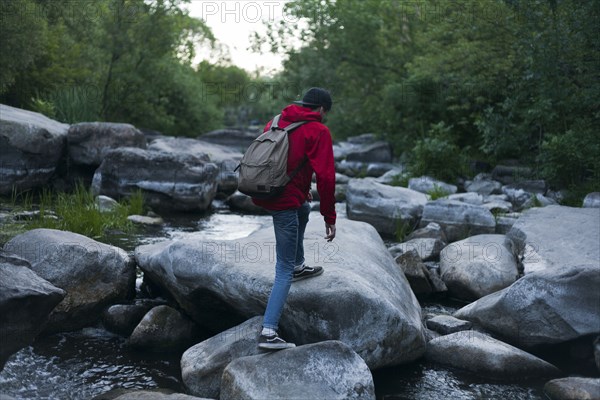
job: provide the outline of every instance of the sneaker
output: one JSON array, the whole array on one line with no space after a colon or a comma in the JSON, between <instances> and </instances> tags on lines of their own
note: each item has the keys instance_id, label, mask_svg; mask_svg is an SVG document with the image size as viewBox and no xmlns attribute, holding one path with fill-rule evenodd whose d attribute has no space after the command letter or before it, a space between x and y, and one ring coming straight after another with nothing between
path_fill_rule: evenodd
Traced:
<instances>
[{"instance_id":1,"label":"sneaker","mask_svg":"<svg viewBox=\"0 0 600 400\"><path fill-rule=\"evenodd\" d=\"M320 266L312 267L305 265L304 265L302 269L298 271L294 271L293 275L292 282L312 277L320 275L323 273L324 269Z\"/></svg>"},{"instance_id":2,"label":"sneaker","mask_svg":"<svg viewBox=\"0 0 600 400\"><path fill-rule=\"evenodd\" d=\"M258 345L259 348L273 350L277 350L293 348L297 346L293 343L289 343L284 340L277 334L270 336L263 335L261 334L259 338Z\"/></svg>"}]
</instances>

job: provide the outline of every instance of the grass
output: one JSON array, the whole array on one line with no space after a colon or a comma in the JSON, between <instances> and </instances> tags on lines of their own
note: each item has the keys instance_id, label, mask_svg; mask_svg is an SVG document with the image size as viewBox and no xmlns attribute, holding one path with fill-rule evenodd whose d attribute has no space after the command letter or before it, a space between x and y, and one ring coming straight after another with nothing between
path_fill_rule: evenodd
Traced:
<instances>
[{"instance_id":1,"label":"grass","mask_svg":"<svg viewBox=\"0 0 600 400\"><path fill-rule=\"evenodd\" d=\"M408 185L410 177L408 174L397 174L392 177L391 186L406 187L408 187Z\"/></svg>"},{"instance_id":2,"label":"grass","mask_svg":"<svg viewBox=\"0 0 600 400\"><path fill-rule=\"evenodd\" d=\"M434 183L434 188L426 193L431 196L431 200L437 200L437 199L445 197L449 195L450 194L438 185Z\"/></svg>"},{"instance_id":3,"label":"grass","mask_svg":"<svg viewBox=\"0 0 600 400\"><path fill-rule=\"evenodd\" d=\"M10 202L13 213L23 211L39 211L38 215L26 221L17 221L8 223L1 239L6 242L8 235L12 236L31 229L44 228L63 230L78 233L93 238L100 238L110 230L118 230L126 232L131 232L135 230L135 225L126 218L134 214L144 214L144 200L142 192L138 190L127 199L120 201L116 207L111 212L101 212L96 205L93 193L81 183L77 183L74 191L70 193L60 192L56 193L45 189L37 195L37 201L34 206L34 196L31 192L17 193L13 191Z\"/></svg>"},{"instance_id":4,"label":"grass","mask_svg":"<svg viewBox=\"0 0 600 400\"><path fill-rule=\"evenodd\" d=\"M397 220L396 227L395 236L397 241L400 242L404 242L404 241L409 234L412 233L416 225L414 227L411 223L401 220Z\"/></svg>"}]
</instances>

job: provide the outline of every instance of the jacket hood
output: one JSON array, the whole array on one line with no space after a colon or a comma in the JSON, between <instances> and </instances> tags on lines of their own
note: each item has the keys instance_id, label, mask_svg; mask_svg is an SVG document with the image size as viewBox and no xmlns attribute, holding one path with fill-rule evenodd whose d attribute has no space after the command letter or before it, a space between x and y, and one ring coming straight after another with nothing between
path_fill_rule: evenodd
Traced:
<instances>
[{"instance_id":1,"label":"jacket hood","mask_svg":"<svg viewBox=\"0 0 600 400\"><path fill-rule=\"evenodd\" d=\"M310 108L304 107L297 105L293 104L289 105L282 110L281 117L282 119L290 122L291 123L298 121L321 121L322 117L320 113L312 111Z\"/></svg>"}]
</instances>

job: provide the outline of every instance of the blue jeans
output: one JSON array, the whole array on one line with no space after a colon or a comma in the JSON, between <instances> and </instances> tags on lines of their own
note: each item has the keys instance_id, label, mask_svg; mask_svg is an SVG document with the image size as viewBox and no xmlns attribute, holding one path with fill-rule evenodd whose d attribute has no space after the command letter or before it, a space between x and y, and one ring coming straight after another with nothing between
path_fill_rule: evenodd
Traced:
<instances>
[{"instance_id":1,"label":"blue jeans","mask_svg":"<svg viewBox=\"0 0 600 400\"><path fill-rule=\"evenodd\" d=\"M263 322L263 327L270 328L277 330L280 317L289 292L295 266L300 266L305 262L303 243L305 229L309 219L310 207L309 203L305 203L299 208L280 211L272 211L273 223L276 241L276 271L274 283L267 305Z\"/></svg>"}]
</instances>

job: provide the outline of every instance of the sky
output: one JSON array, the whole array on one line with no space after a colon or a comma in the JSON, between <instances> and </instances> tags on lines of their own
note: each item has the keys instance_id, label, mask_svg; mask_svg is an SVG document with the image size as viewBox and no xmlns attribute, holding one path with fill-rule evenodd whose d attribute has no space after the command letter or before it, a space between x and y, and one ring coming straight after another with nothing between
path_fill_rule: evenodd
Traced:
<instances>
[{"instance_id":1,"label":"sky","mask_svg":"<svg viewBox=\"0 0 600 400\"><path fill-rule=\"evenodd\" d=\"M270 53L258 54L249 50L251 43L249 37L253 32L266 33L266 28L263 21L270 23L278 23L282 20L291 21L291 17L284 14L283 10L285 3L289 0L217 0L193 0L186 7L190 12L191 16L203 20L211 29L217 40L226 48L233 64L250 72L262 69L262 74L271 74L282 69L282 56ZM199 59L204 59L208 57L208 52L198 51Z\"/></svg>"}]
</instances>

